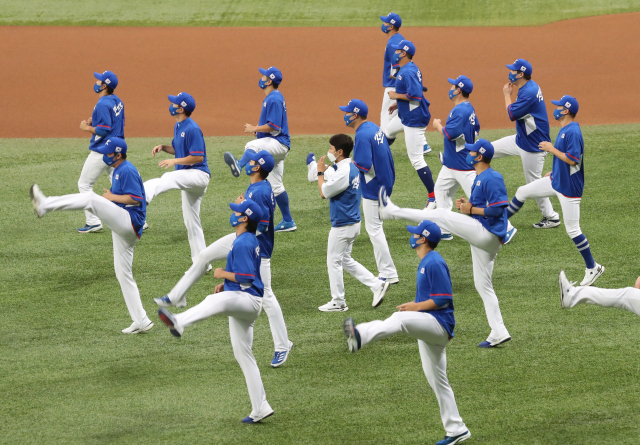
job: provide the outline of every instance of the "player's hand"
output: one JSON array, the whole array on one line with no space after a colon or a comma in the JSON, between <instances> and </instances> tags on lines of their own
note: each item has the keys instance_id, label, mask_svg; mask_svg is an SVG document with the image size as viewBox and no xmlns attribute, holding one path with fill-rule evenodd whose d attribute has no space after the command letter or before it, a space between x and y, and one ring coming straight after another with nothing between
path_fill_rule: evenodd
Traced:
<instances>
[{"instance_id":1,"label":"player's hand","mask_svg":"<svg viewBox=\"0 0 640 445\"><path fill-rule=\"evenodd\" d=\"M163 168L168 169L168 168L176 165L176 160L174 159L168 159L164 160L159 163L159 167Z\"/></svg>"},{"instance_id":2,"label":"player's hand","mask_svg":"<svg viewBox=\"0 0 640 445\"><path fill-rule=\"evenodd\" d=\"M455 201L455 205L458 210L460 210L460 208L463 202L463 198L462 197L460 198Z\"/></svg>"},{"instance_id":3,"label":"player's hand","mask_svg":"<svg viewBox=\"0 0 640 445\"><path fill-rule=\"evenodd\" d=\"M545 177L549 177L551 174L551 172L547 172L549 173L545 174Z\"/></svg>"},{"instance_id":4,"label":"player's hand","mask_svg":"<svg viewBox=\"0 0 640 445\"><path fill-rule=\"evenodd\" d=\"M327 167L325 163L326 156L322 156L318 162L317 163L317 171L320 172L325 172L327 169Z\"/></svg>"},{"instance_id":5,"label":"player's hand","mask_svg":"<svg viewBox=\"0 0 640 445\"><path fill-rule=\"evenodd\" d=\"M80 124L80 129L85 131L89 131L90 126L88 122L86 120L82 120Z\"/></svg>"},{"instance_id":6,"label":"player's hand","mask_svg":"<svg viewBox=\"0 0 640 445\"><path fill-rule=\"evenodd\" d=\"M89 117L86 121L88 125L92 125L92 117Z\"/></svg>"},{"instance_id":7,"label":"player's hand","mask_svg":"<svg viewBox=\"0 0 640 445\"><path fill-rule=\"evenodd\" d=\"M244 127L244 132L247 133L255 133L256 131L256 127L248 123L246 123Z\"/></svg>"},{"instance_id":8,"label":"player's hand","mask_svg":"<svg viewBox=\"0 0 640 445\"><path fill-rule=\"evenodd\" d=\"M155 157L156 154L162 151L163 151L163 145L156 145L152 150L152 157Z\"/></svg>"},{"instance_id":9,"label":"player's hand","mask_svg":"<svg viewBox=\"0 0 640 445\"><path fill-rule=\"evenodd\" d=\"M398 107L397 103L393 103L388 109L389 114L391 114L395 111L396 111Z\"/></svg>"},{"instance_id":10,"label":"player's hand","mask_svg":"<svg viewBox=\"0 0 640 445\"><path fill-rule=\"evenodd\" d=\"M547 141L542 141L544 142L540 142L538 146L539 149L546 152L550 152L552 148L554 148L553 144L552 143Z\"/></svg>"},{"instance_id":11,"label":"player's hand","mask_svg":"<svg viewBox=\"0 0 640 445\"><path fill-rule=\"evenodd\" d=\"M103 187L104 192L102 196L106 199L110 201L114 201L113 200L114 195L108 189L104 188Z\"/></svg>"},{"instance_id":12,"label":"player's hand","mask_svg":"<svg viewBox=\"0 0 640 445\"><path fill-rule=\"evenodd\" d=\"M511 95L513 91L513 87L512 83L508 82L510 83L505 84L503 88L503 94L506 96L511 96Z\"/></svg>"},{"instance_id":13,"label":"player's hand","mask_svg":"<svg viewBox=\"0 0 640 445\"><path fill-rule=\"evenodd\" d=\"M418 309L418 304L414 302L409 302L400 305L396 307L399 311L417 311Z\"/></svg>"},{"instance_id":14,"label":"player's hand","mask_svg":"<svg viewBox=\"0 0 640 445\"><path fill-rule=\"evenodd\" d=\"M240 204L245 200L244 195L244 193L240 193L242 194L237 198L235 202L236 204Z\"/></svg>"},{"instance_id":15,"label":"player's hand","mask_svg":"<svg viewBox=\"0 0 640 445\"><path fill-rule=\"evenodd\" d=\"M438 129L441 125L441 119L434 119L433 124L432 124L434 129Z\"/></svg>"},{"instance_id":16,"label":"player's hand","mask_svg":"<svg viewBox=\"0 0 640 445\"><path fill-rule=\"evenodd\" d=\"M636 288L640 289L640 276L639 276L635 284L635 288Z\"/></svg>"},{"instance_id":17,"label":"player's hand","mask_svg":"<svg viewBox=\"0 0 640 445\"><path fill-rule=\"evenodd\" d=\"M458 200L460 200L460 204L459 208L460 212L468 215L471 209L471 203L467 201L466 200L464 197L462 197Z\"/></svg>"},{"instance_id":18,"label":"player's hand","mask_svg":"<svg viewBox=\"0 0 640 445\"><path fill-rule=\"evenodd\" d=\"M219 279L225 278L224 277L225 269L220 268L216 268L214 271L214 278Z\"/></svg>"},{"instance_id":19,"label":"player's hand","mask_svg":"<svg viewBox=\"0 0 640 445\"><path fill-rule=\"evenodd\" d=\"M224 290L224 283L221 283L216 286L215 286L214 290L214 294L217 293L223 292Z\"/></svg>"}]
</instances>

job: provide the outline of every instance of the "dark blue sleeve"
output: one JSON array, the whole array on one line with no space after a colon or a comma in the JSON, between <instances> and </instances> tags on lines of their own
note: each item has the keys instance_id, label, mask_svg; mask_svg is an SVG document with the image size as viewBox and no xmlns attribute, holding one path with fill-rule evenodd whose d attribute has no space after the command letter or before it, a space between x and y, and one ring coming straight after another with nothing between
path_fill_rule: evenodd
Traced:
<instances>
[{"instance_id":1,"label":"dark blue sleeve","mask_svg":"<svg viewBox=\"0 0 640 445\"><path fill-rule=\"evenodd\" d=\"M102 137L106 136L109 134L109 130L105 129L107 128L99 127L94 127L95 134Z\"/></svg>"},{"instance_id":2,"label":"dark blue sleeve","mask_svg":"<svg viewBox=\"0 0 640 445\"><path fill-rule=\"evenodd\" d=\"M398 74L396 78L395 85L395 89L396 93L401 94L405 94L407 93L407 89L408 87L405 78L404 73L402 74Z\"/></svg>"},{"instance_id":3,"label":"dark blue sleeve","mask_svg":"<svg viewBox=\"0 0 640 445\"><path fill-rule=\"evenodd\" d=\"M188 148L188 155L193 156L205 156L205 144L202 132L196 128L191 128L187 133L185 142Z\"/></svg>"},{"instance_id":4,"label":"dark blue sleeve","mask_svg":"<svg viewBox=\"0 0 640 445\"><path fill-rule=\"evenodd\" d=\"M500 205L497 205L493 207L486 207L484 210L484 214L485 216L494 217L499 217L503 214L504 210L504 206Z\"/></svg>"},{"instance_id":5,"label":"dark blue sleeve","mask_svg":"<svg viewBox=\"0 0 640 445\"><path fill-rule=\"evenodd\" d=\"M129 170L122 174L121 173L119 178L121 190L123 195L129 195L133 199L139 202L142 202L143 198L142 182L140 178L139 173L135 170Z\"/></svg>"},{"instance_id":6,"label":"dark blue sleeve","mask_svg":"<svg viewBox=\"0 0 640 445\"><path fill-rule=\"evenodd\" d=\"M487 207L506 207L509 203L506 187L502 178L493 176L488 181L484 181L482 185L485 196L488 203Z\"/></svg>"},{"instance_id":7,"label":"dark blue sleeve","mask_svg":"<svg viewBox=\"0 0 640 445\"><path fill-rule=\"evenodd\" d=\"M465 120L461 114L454 111L448 119L447 119L445 127L442 129L446 137L451 141L457 138L464 133L464 128Z\"/></svg>"},{"instance_id":8,"label":"dark blue sleeve","mask_svg":"<svg viewBox=\"0 0 640 445\"><path fill-rule=\"evenodd\" d=\"M526 92L522 91L518 96L517 101L508 106L508 112L510 120L513 121L520 119L528 114L530 114L534 106L537 102L536 96L532 96Z\"/></svg>"},{"instance_id":9,"label":"dark blue sleeve","mask_svg":"<svg viewBox=\"0 0 640 445\"><path fill-rule=\"evenodd\" d=\"M282 127L282 122L284 113L283 108L283 104L279 101L275 100L267 101L266 114L267 125L276 130L281 131Z\"/></svg>"},{"instance_id":10,"label":"dark blue sleeve","mask_svg":"<svg viewBox=\"0 0 640 445\"><path fill-rule=\"evenodd\" d=\"M403 78L406 87L404 92L408 99L415 101L422 99L423 95L422 85L419 76L418 71L410 71L407 76Z\"/></svg>"},{"instance_id":11,"label":"dark blue sleeve","mask_svg":"<svg viewBox=\"0 0 640 445\"><path fill-rule=\"evenodd\" d=\"M101 103L96 105L94 112L97 119L92 121L92 125L98 130L98 129L106 131L107 133L111 131L112 127L112 117L110 108L106 104ZM97 133L102 136L104 135Z\"/></svg>"},{"instance_id":12,"label":"dark blue sleeve","mask_svg":"<svg viewBox=\"0 0 640 445\"><path fill-rule=\"evenodd\" d=\"M355 143L353 152L355 157L353 158L354 164L359 170L365 174L369 172L373 165L373 158L371 142L370 140L365 140L361 138L357 138Z\"/></svg>"},{"instance_id":13,"label":"dark blue sleeve","mask_svg":"<svg viewBox=\"0 0 640 445\"><path fill-rule=\"evenodd\" d=\"M256 254L252 243L243 242L243 243L237 245L234 243L233 248L234 252L231 270L235 275L236 281L239 283L251 283L256 277L257 272L255 269L254 255Z\"/></svg>"},{"instance_id":14,"label":"dark blue sleeve","mask_svg":"<svg viewBox=\"0 0 640 445\"><path fill-rule=\"evenodd\" d=\"M564 139L564 143L566 150L566 154L569 159L579 164L581 157L583 153L583 147L584 145L581 134L571 131L566 133Z\"/></svg>"},{"instance_id":15,"label":"dark blue sleeve","mask_svg":"<svg viewBox=\"0 0 640 445\"><path fill-rule=\"evenodd\" d=\"M262 217L258 225L263 224L269 225L271 214L271 210L269 205L270 203L271 197L261 191L258 196L259 198L257 201L260 207L262 213ZM254 193L254 201L256 197Z\"/></svg>"},{"instance_id":16,"label":"dark blue sleeve","mask_svg":"<svg viewBox=\"0 0 640 445\"><path fill-rule=\"evenodd\" d=\"M431 263L426 271L431 285L429 297L435 301L436 298L441 299L452 299L452 287L449 272L445 264L438 262L434 263Z\"/></svg>"}]
</instances>

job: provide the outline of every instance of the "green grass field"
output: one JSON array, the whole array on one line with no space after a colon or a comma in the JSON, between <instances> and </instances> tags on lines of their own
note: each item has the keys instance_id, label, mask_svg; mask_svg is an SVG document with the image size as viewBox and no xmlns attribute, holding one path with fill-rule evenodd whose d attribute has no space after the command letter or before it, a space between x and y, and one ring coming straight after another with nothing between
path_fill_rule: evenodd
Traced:
<instances>
[{"instance_id":1,"label":"green grass field","mask_svg":"<svg viewBox=\"0 0 640 445\"><path fill-rule=\"evenodd\" d=\"M301 0L293 1L271 0L184 0L179 2L164 0L143 0L139 1L113 0L106 4L97 0L32 0L26 1L0 0L0 25L125 26L220 26L224 27L241 26L277 27L288 26L381 26L378 16L393 11L401 15L405 26L523 26L540 25L561 20L590 16L640 11L640 0L588 0L567 0L560 2L552 0L479 0L473 1L463 0L441 1L409 0L401 3L379 0L369 0L354 2L339 2L335 0Z\"/></svg>"},{"instance_id":2,"label":"green grass field","mask_svg":"<svg viewBox=\"0 0 640 445\"><path fill-rule=\"evenodd\" d=\"M36 181L47 195L73 193L86 152L86 139L0 140L0 181L3 209L0 215L0 296L3 312L0 328L0 444L83 444L220 443L257 444L434 443L444 435L437 403L421 369L416 341L402 335L368 346L357 354L349 354L340 324L347 315L360 322L389 317L397 304L414 299L417 258L409 246L404 222L385 222L386 233L401 279L379 309L372 309L370 291L350 277L345 278L349 313L320 313L316 308L330 299L326 265L328 203L319 199L316 185L306 182L306 152L325 153L328 136L295 136L285 175L298 232L277 235L272 269L273 287L283 309L294 349L288 362L278 370L268 366L274 349L265 314L256 323L254 347L268 398L277 414L260 425L242 425L239 420L251 412L244 378L232 354L226 318L218 316L187 329L182 340L174 339L158 320L152 298L166 294L190 265L189 248L177 191L159 196L148 209L149 228L136 248L134 270L144 305L157 326L147 335L125 336L119 331L131 323L113 270L110 231L80 236L75 229L85 223L81 212L58 212L36 219L28 195L29 186ZM490 333L480 298L473 287L469 245L458 238L439 247L451 270L456 308L456 336L448 348L449 376L461 414L473 434L470 444L636 444L640 433L638 317L625 311L586 306L564 311L559 308L557 273L563 268L572 280L582 279L584 263L563 228L538 231L530 226L541 217L534 203L529 201L513 221L520 231L498 256L493 280L512 341L494 350L480 350L476 345ZM582 227L597 261L607 266L599 287L631 286L638 274L636 163L640 162L640 125L585 127L587 194L582 206ZM232 178L221 158L223 151L241 152L246 138L206 138L213 179L202 205L202 219L208 244L230 232L228 204L248 185L247 177ZM397 174L394 201L403 206L424 206L422 188L399 140L393 147ZM146 180L162 173L148 153L159 139L129 139L130 158ZM523 182L520 160L498 159L493 166L505 176L510 197ZM364 229L352 255L375 272L372 248ZM208 275L189 292L190 306L202 300L219 281ZM426 134L435 152L442 149L442 139L432 132ZM513 132L506 130L482 132L490 140ZM434 153L427 160L435 174L440 167ZM95 190L109 184L104 176Z\"/></svg>"}]
</instances>

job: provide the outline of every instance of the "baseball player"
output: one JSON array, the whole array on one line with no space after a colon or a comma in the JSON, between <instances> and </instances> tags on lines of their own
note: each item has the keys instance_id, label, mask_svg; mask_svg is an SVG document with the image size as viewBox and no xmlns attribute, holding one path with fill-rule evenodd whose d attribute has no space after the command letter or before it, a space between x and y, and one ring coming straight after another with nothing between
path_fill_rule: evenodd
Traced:
<instances>
[{"instance_id":1,"label":"baseball player","mask_svg":"<svg viewBox=\"0 0 640 445\"><path fill-rule=\"evenodd\" d=\"M123 139L113 137L102 141L102 146L94 147L91 153L100 153L104 164L113 168L113 180L110 191L105 189L102 197L93 192L74 194L56 197L46 197L36 184L31 187L30 194L36 216L41 217L50 212L64 210L86 210L97 216L112 232L115 271L128 309L133 322L130 327L122 330L123 334L136 334L145 332L153 328L153 322L148 318L142 305L138 288L132 274L132 267L134 248L141 236L146 212L145 194L141 177L139 173L132 163L126 160L127 144Z\"/></svg>"},{"instance_id":2,"label":"baseball player","mask_svg":"<svg viewBox=\"0 0 640 445\"><path fill-rule=\"evenodd\" d=\"M91 119L81 121L80 126L81 130L91 133L89 148L90 152L84 164L78 183L79 193L88 193L93 192L93 187L103 172L107 173L110 181L112 181L113 168L104 164L102 155L96 149L104 145L104 140L113 137L124 138L124 127L125 123L124 106L121 100L113 93L118 84L118 77L112 71L106 71L101 74L94 72L94 76L97 80L93 86L94 91L99 97L98 101L94 108ZM88 233L100 231L103 227L98 216L89 211L85 211L86 223L84 227L78 229L78 233Z\"/></svg>"},{"instance_id":3,"label":"baseball player","mask_svg":"<svg viewBox=\"0 0 640 445\"><path fill-rule=\"evenodd\" d=\"M397 306L398 311L385 320L378 320L360 324L356 326L352 318L346 319L343 324L349 350L355 352L365 345L403 332L417 339L423 368L428 381L436 396L440 409L441 418L446 434L445 438L436 444L441 445L455 444L468 439L471 435L459 414L454 395L446 374L446 346L453 337L455 324L451 279L448 267L441 255L435 250L441 238L440 227L426 219L417 226L406 226L411 235L409 241L420 260L417 272L417 280L415 301Z\"/></svg>"},{"instance_id":4,"label":"baseball player","mask_svg":"<svg viewBox=\"0 0 640 445\"><path fill-rule=\"evenodd\" d=\"M343 268L373 292L373 307L380 306L391 283L380 280L362 265L351 257L352 247L361 230L361 221L360 206L361 196L359 171L353 163L350 157L353 147L353 141L350 136L343 134L333 135L329 140L330 148L326 156L321 157L319 163L313 162L308 167L317 171L317 180L321 198L330 200L330 212L331 226L327 248L327 263L332 299L317 309L324 312L347 311L343 277ZM333 163L333 167L326 167L325 162L326 157Z\"/></svg>"},{"instance_id":5,"label":"baseball player","mask_svg":"<svg viewBox=\"0 0 640 445\"><path fill-rule=\"evenodd\" d=\"M532 68L531 64L523 59L517 59L513 64L505 66L509 69L509 82L503 88L506 109L510 120L516 122L516 135L508 136L492 142L495 150L494 159L509 156L520 156L522 162L525 178L527 184L541 178L544 163L547 153L539 148L540 142L550 142L548 117L546 107L541 90L535 81L531 80ZM534 228L552 228L560 225L559 214L554 211L549 198L537 198L536 201L543 217L541 221L533 225ZM518 87L517 100L512 103L513 86Z\"/></svg>"},{"instance_id":6,"label":"baseball player","mask_svg":"<svg viewBox=\"0 0 640 445\"><path fill-rule=\"evenodd\" d=\"M208 167L205 142L202 131L198 125L191 117L196 105L194 98L187 93L182 92L175 96L167 96L170 102L169 111L171 115L175 117L174 135L171 145L157 145L152 150L153 158L158 153L163 151L176 156L174 159L166 159L159 162L159 167L166 169L175 166L175 170L164 174L160 178L156 178L146 181L144 185L148 204L157 196L167 191L177 189L181 190L183 216L188 235L192 261L195 261L197 256L206 246L200 218L200 208L202 199L207 189L210 178L210 172Z\"/></svg>"},{"instance_id":7,"label":"baseball player","mask_svg":"<svg viewBox=\"0 0 640 445\"><path fill-rule=\"evenodd\" d=\"M355 130L355 139L353 153L353 163L359 171L365 224L366 229L372 243L380 279L394 285L399 282L398 274L392 259L387 241L384 232L383 223L379 216L377 198L380 187L384 186L388 193L392 191L395 180L395 169L392 155L384 132L375 124L367 120L368 107L362 100L353 99L345 106L339 106L340 110L345 112L344 119L347 126Z\"/></svg>"},{"instance_id":8,"label":"baseball player","mask_svg":"<svg viewBox=\"0 0 640 445\"><path fill-rule=\"evenodd\" d=\"M493 145L485 139L480 139L474 144L466 144L466 149L470 152L467 156L467 162L475 168L477 174L468 202L463 196L455 201L460 214L444 209L427 210L402 209L391 202L386 193L385 189L381 188L379 193L380 215L382 219L402 219L417 222L427 218L443 229L466 240L471 247L475 287L483 300L491 332L486 341L481 342L478 347L492 348L511 339L502 319L498 299L493 288L492 274L496 257L502 246L507 230L507 213L506 208L509 203L505 184L502 175L492 169L490 164L494 153Z\"/></svg>"},{"instance_id":9,"label":"baseball player","mask_svg":"<svg viewBox=\"0 0 640 445\"><path fill-rule=\"evenodd\" d=\"M266 98L263 102L260 118L257 126L246 123L243 132L257 135L256 139L246 144L244 154L239 161L229 152L224 153L224 160L229 166L233 175L239 177L241 171L249 161L248 149L255 152L264 150L270 153L274 158L276 165L267 180L271 183L277 204L282 214L283 220L275 226L275 232L286 232L295 231L297 227L291 215L289 207L289 198L283 184L284 161L288 154L291 146L289 132L286 104L282 93L278 90L283 78L280 70L274 66L267 69L258 68L261 75L258 86L264 91Z\"/></svg>"},{"instance_id":10,"label":"baseball player","mask_svg":"<svg viewBox=\"0 0 640 445\"><path fill-rule=\"evenodd\" d=\"M386 126L384 132L390 142L395 140L397 134L404 131L407 151L408 156L413 166L428 192L428 199L427 208L432 209L436 207L436 202L434 192L434 183L431 171L424 159L425 131L431 117L429 110L430 102L423 96L422 75L419 69L412 60L416 50L415 45L406 39L391 47L396 50L391 61L400 67L396 77L395 90L386 93L397 102L389 107L389 111L397 109L398 113Z\"/></svg>"},{"instance_id":11,"label":"baseball player","mask_svg":"<svg viewBox=\"0 0 640 445\"><path fill-rule=\"evenodd\" d=\"M260 274L260 246L255 234L261 219L261 209L257 203L248 199L239 204L229 203L233 212L230 221L235 230L237 236L228 254L226 268L217 268L214 272L214 279L224 279L224 283L218 284L215 288L214 294L208 296L199 304L179 314L173 314L163 307L158 310L159 317L169 328L172 335L181 337L186 327L215 315L228 316L231 341L235 357L244 374L252 406L251 414L242 420L243 423L256 423L275 413L267 401L258 366L252 352L253 326L262 309L263 285Z\"/></svg>"},{"instance_id":12,"label":"baseball player","mask_svg":"<svg viewBox=\"0 0 640 445\"><path fill-rule=\"evenodd\" d=\"M287 330L280 305L271 287L271 271L270 262L274 245L274 218L275 202L271 186L266 179L275 166L275 161L269 153L263 150L259 152L249 151L250 162L245 166L245 170L250 179L250 184L245 193L236 200L236 204L241 204L244 200L245 196L259 205L261 209L262 218L258 226L256 234L260 247L260 274L264 289L263 304L264 309L268 316L274 342L275 352L271 363L271 367L279 367L286 361L293 344L288 338ZM186 307L186 293L206 272L210 262L226 258L229 253L236 238L235 232L221 238L200 252L190 269L184 275L168 295L153 300L162 307Z\"/></svg>"},{"instance_id":13,"label":"baseball player","mask_svg":"<svg viewBox=\"0 0 640 445\"><path fill-rule=\"evenodd\" d=\"M588 240L582 232L579 224L580 216L580 207L584 185L584 142L579 124L574 120L580 106L574 97L565 95L558 101L550 101L558 107L554 110L554 118L559 121L561 128L555 140L555 146L549 142L545 141L540 142L539 148L554 155L552 172L524 186L519 187L507 210L509 219L518 212L527 199L544 197L557 196L562 208L566 231L583 257L586 265L585 276L580 286L590 286L601 276L605 269L593 259Z\"/></svg>"},{"instance_id":14,"label":"baseball player","mask_svg":"<svg viewBox=\"0 0 640 445\"><path fill-rule=\"evenodd\" d=\"M569 282L563 270L559 273L559 282L561 301L561 308L565 309L574 307L579 304L593 304L605 307L614 307L627 310L640 316L640 277L638 277L634 287L628 287L621 289L603 289L590 286L584 286L574 287L575 282Z\"/></svg>"},{"instance_id":15,"label":"baseball player","mask_svg":"<svg viewBox=\"0 0 640 445\"><path fill-rule=\"evenodd\" d=\"M390 107L395 104L395 100L391 99L388 93L395 90L396 80L396 70L392 65L392 60L396 51L394 47L405 38L399 32L402 22L401 17L395 13L389 13L388 16L379 16L383 23L381 28L384 33L389 35L384 54L382 83L384 90L380 121L380 128L384 131L391 120L397 116L398 112L396 107L390 114Z\"/></svg>"}]
</instances>

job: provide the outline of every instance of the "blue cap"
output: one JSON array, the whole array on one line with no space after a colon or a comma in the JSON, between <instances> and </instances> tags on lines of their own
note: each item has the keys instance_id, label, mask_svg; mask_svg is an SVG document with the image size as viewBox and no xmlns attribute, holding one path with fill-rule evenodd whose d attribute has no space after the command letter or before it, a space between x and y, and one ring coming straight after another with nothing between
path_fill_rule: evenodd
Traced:
<instances>
[{"instance_id":1,"label":"blue cap","mask_svg":"<svg viewBox=\"0 0 640 445\"><path fill-rule=\"evenodd\" d=\"M257 223L259 223L262 217L262 212L259 205L254 201L250 199L244 199L246 200L239 204L234 203L230 203L230 208L234 211L246 215L251 220Z\"/></svg>"},{"instance_id":2,"label":"blue cap","mask_svg":"<svg viewBox=\"0 0 640 445\"><path fill-rule=\"evenodd\" d=\"M408 225L407 229L410 233L417 234L421 236L426 238L427 240L435 243L439 243L441 239L441 230L438 225L428 220L424 220L417 226L412 226Z\"/></svg>"},{"instance_id":3,"label":"blue cap","mask_svg":"<svg viewBox=\"0 0 640 445\"><path fill-rule=\"evenodd\" d=\"M111 137L105 141L104 145L94 149L99 153L103 154L120 153L127 153L127 145L124 139L119 138L115 137Z\"/></svg>"},{"instance_id":4,"label":"blue cap","mask_svg":"<svg viewBox=\"0 0 640 445\"><path fill-rule=\"evenodd\" d=\"M269 67L271 68L265 69L259 68L260 73L273 81L273 83L274 83L279 85L282 81L283 77L281 72L278 68L274 67Z\"/></svg>"},{"instance_id":5,"label":"blue cap","mask_svg":"<svg viewBox=\"0 0 640 445\"><path fill-rule=\"evenodd\" d=\"M398 28L400 28L402 24L402 20L400 16L398 14L394 13L389 13L388 16L380 16L380 18L384 23L388 23Z\"/></svg>"},{"instance_id":6,"label":"blue cap","mask_svg":"<svg viewBox=\"0 0 640 445\"><path fill-rule=\"evenodd\" d=\"M168 95L168 100L172 103L178 105L184 109L185 111L192 112L195 110L196 105L195 100L192 96L185 92L181 92L176 96Z\"/></svg>"},{"instance_id":7,"label":"blue cap","mask_svg":"<svg viewBox=\"0 0 640 445\"><path fill-rule=\"evenodd\" d=\"M492 159L494 155L494 148L492 144L488 140L484 139L479 139L473 144L465 143L465 148L471 152L476 152L482 155L486 159Z\"/></svg>"},{"instance_id":8,"label":"blue cap","mask_svg":"<svg viewBox=\"0 0 640 445\"><path fill-rule=\"evenodd\" d=\"M510 65L505 66L511 70L522 72L528 75L532 75L532 67L530 63L526 60L522 59L517 59L514 63Z\"/></svg>"},{"instance_id":9,"label":"blue cap","mask_svg":"<svg viewBox=\"0 0 640 445\"><path fill-rule=\"evenodd\" d=\"M367 117L368 113L368 108L366 104L362 101L357 99L353 99L345 106L339 106L340 110L344 112L352 112L358 115L363 117Z\"/></svg>"},{"instance_id":10,"label":"blue cap","mask_svg":"<svg viewBox=\"0 0 640 445\"><path fill-rule=\"evenodd\" d=\"M577 114L579 107L578 101L573 97L568 95L564 95L559 101L551 100L552 103L557 106L562 106L568 110L572 113Z\"/></svg>"},{"instance_id":11,"label":"blue cap","mask_svg":"<svg viewBox=\"0 0 640 445\"><path fill-rule=\"evenodd\" d=\"M247 155L248 159L257 162L257 164L267 172L271 172L275 166L275 161L273 157L270 153L265 150L260 151L256 152L252 150L248 150Z\"/></svg>"},{"instance_id":12,"label":"blue cap","mask_svg":"<svg viewBox=\"0 0 640 445\"><path fill-rule=\"evenodd\" d=\"M464 92L468 94L472 92L473 88L473 84L469 78L463 75L461 75L454 79L448 78L448 82L453 85L454 85L459 88Z\"/></svg>"},{"instance_id":13,"label":"blue cap","mask_svg":"<svg viewBox=\"0 0 640 445\"><path fill-rule=\"evenodd\" d=\"M414 44L410 41L406 40L401 40L398 44L394 45L391 45L391 49L392 48L396 50L402 50L408 53L409 55L414 56L415 54L416 49Z\"/></svg>"},{"instance_id":14,"label":"blue cap","mask_svg":"<svg viewBox=\"0 0 640 445\"><path fill-rule=\"evenodd\" d=\"M102 74L95 72L94 73L95 78L101 81L106 84L108 88L114 89L117 87L118 83L118 79L116 75L112 72L110 71L104 71Z\"/></svg>"}]
</instances>

